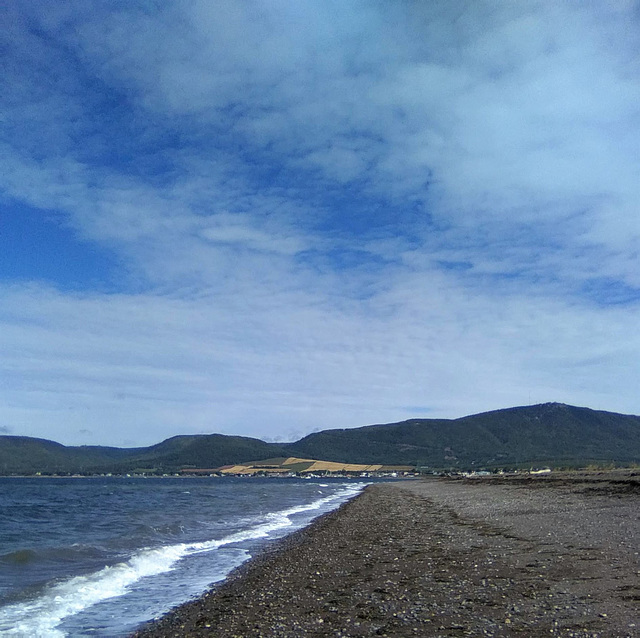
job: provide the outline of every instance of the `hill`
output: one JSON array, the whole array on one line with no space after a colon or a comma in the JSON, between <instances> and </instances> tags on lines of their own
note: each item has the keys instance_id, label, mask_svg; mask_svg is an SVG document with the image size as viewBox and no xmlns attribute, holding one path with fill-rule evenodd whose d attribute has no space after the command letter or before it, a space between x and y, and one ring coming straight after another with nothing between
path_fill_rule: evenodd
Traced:
<instances>
[{"instance_id":1,"label":"hill","mask_svg":"<svg viewBox=\"0 0 640 638\"><path fill-rule=\"evenodd\" d=\"M267 459L295 457L353 464L408 465L438 469L455 468L501 467L519 465L583 465L593 462L627 464L640 463L640 417L594 410L555 403L505 409L454 419L413 419L397 423L365 426L360 428L327 430L312 434L294 443L269 443L253 438L215 434L176 436L147 448L121 448L90 446L66 446L42 439L13 436L0 436L0 475L47 473L119 473L139 471L170 472L185 468L211 468Z\"/></svg>"},{"instance_id":2,"label":"hill","mask_svg":"<svg viewBox=\"0 0 640 638\"><path fill-rule=\"evenodd\" d=\"M80 472L92 472L94 468L103 466L110 467L122 463L126 465L126 459L136 454L139 449L114 448L94 446L68 447L49 440L36 438L17 436L0 436L0 473L5 475L10 474L33 474L37 472L59 473Z\"/></svg>"},{"instance_id":3,"label":"hill","mask_svg":"<svg viewBox=\"0 0 640 638\"><path fill-rule=\"evenodd\" d=\"M415 419L393 424L375 425L352 429L327 430L307 436L292 445L292 454L326 458L336 462L408 464L441 468L451 467L498 466L521 464L578 464L591 461L598 462L639 463L640 459L640 417L594 410L555 403L504 409L452 420L438 419Z\"/></svg>"},{"instance_id":4,"label":"hill","mask_svg":"<svg viewBox=\"0 0 640 638\"><path fill-rule=\"evenodd\" d=\"M78 474L121 473L147 471L156 473L173 472L179 469L193 467L215 467L235 463L248 458L260 459L278 455L289 456L280 445L267 443L253 438L214 434L210 435L190 435L173 437L153 446L142 448L116 448L92 446L66 446L48 440L26 437L0 436L0 475L57 474Z\"/></svg>"}]
</instances>

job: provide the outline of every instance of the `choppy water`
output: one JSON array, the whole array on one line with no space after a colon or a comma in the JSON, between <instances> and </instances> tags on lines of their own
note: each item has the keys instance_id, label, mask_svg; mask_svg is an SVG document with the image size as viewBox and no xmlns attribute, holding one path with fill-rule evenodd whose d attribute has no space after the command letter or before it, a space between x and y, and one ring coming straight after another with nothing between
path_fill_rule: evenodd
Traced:
<instances>
[{"instance_id":1,"label":"choppy water","mask_svg":"<svg viewBox=\"0 0 640 638\"><path fill-rule=\"evenodd\" d=\"M333 509L359 492L365 483L333 479L311 480L294 479L184 478L95 478L0 478L0 635L35 637L92 636L123 636L144 622L203 592L211 583L221 580L263 544L308 524L314 517Z\"/></svg>"}]
</instances>

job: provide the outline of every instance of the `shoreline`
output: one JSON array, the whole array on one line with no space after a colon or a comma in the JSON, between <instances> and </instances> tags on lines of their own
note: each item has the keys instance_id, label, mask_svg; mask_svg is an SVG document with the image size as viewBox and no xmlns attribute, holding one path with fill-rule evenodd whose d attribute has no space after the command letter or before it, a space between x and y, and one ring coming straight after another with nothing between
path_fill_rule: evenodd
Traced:
<instances>
[{"instance_id":1,"label":"shoreline","mask_svg":"<svg viewBox=\"0 0 640 638\"><path fill-rule=\"evenodd\" d=\"M160 619L143 625L132 636L143 638L166 636L273 636L292 638L299 636L552 636L635 636L640 634L639 611L640 490L637 475L574 477L439 479L374 484L333 512L325 514L248 561L197 600L179 606Z\"/></svg>"}]
</instances>

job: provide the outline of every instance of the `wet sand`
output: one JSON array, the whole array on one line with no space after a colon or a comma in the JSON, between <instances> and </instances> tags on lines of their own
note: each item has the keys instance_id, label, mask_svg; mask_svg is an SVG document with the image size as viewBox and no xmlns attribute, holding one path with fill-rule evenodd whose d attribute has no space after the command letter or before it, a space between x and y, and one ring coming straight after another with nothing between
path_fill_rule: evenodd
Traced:
<instances>
[{"instance_id":1,"label":"wet sand","mask_svg":"<svg viewBox=\"0 0 640 638\"><path fill-rule=\"evenodd\" d=\"M523 478L437 479L378 484L368 487L363 494L279 543L276 548L247 563L202 598L182 606L136 633L137 638L180 636L251 637L354 636L517 636L640 637L640 475L627 474Z\"/></svg>"}]
</instances>

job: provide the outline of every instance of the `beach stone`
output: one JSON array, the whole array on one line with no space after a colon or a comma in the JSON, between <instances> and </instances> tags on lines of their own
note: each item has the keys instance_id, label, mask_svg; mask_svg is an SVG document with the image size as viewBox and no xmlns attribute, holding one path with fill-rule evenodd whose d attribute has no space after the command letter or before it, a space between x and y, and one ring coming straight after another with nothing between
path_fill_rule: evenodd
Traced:
<instances>
[{"instance_id":1,"label":"beach stone","mask_svg":"<svg viewBox=\"0 0 640 638\"><path fill-rule=\"evenodd\" d=\"M229 579L198 600L185 605L134 634L137 638L176 635L189 636L297 638L307 636L384 636L402 638L409 636L570 636L581 638L637 636L638 600L638 566L640 495L636 474L624 477L576 475L553 478L432 479L371 485L356 498L289 537L234 572Z\"/></svg>"}]
</instances>

